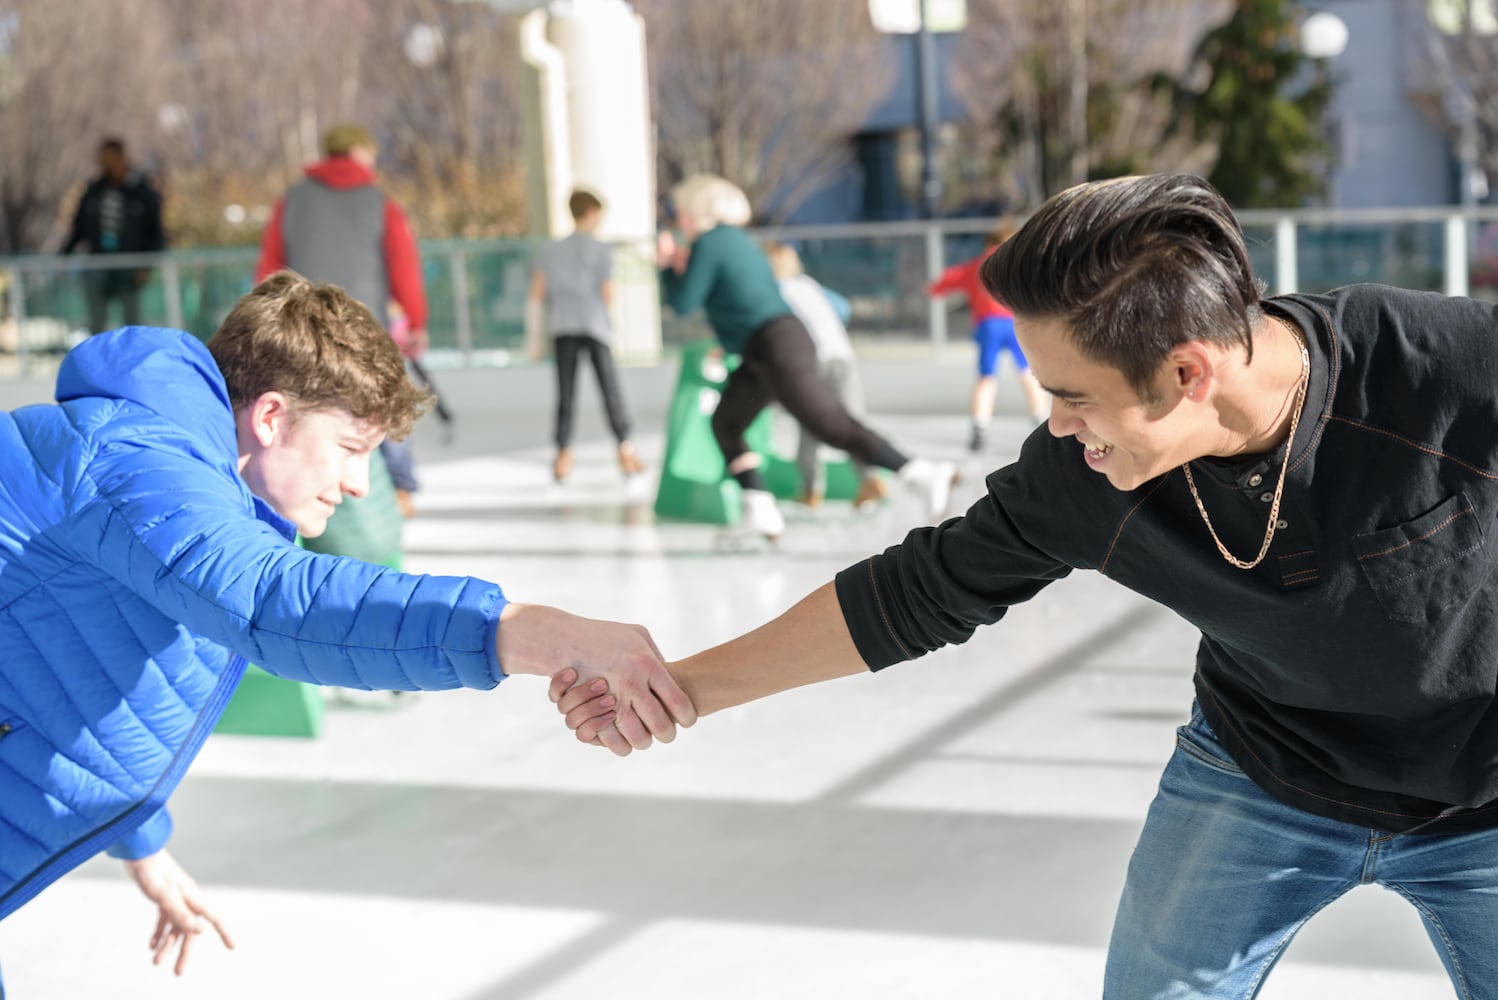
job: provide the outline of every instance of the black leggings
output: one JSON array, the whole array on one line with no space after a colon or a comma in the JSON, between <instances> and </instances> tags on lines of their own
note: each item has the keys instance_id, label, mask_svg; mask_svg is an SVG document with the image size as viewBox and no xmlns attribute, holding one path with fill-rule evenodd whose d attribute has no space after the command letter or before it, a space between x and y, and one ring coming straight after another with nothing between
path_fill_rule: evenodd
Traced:
<instances>
[{"instance_id":1,"label":"black leggings","mask_svg":"<svg viewBox=\"0 0 1498 1000\"><path fill-rule=\"evenodd\" d=\"M800 320L788 314L769 321L752 333L743 349L740 365L730 374L711 420L713 433L727 463L750 451L743 434L770 402L779 402L800 424L820 440L868 464L897 471L908 459L881 436L850 415L832 388L821 378L814 343Z\"/></svg>"},{"instance_id":2,"label":"black leggings","mask_svg":"<svg viewBox=\"0 0 1498 1000\"><path fill-rule=\"evenodd\" d=\"M586 354L592 363L611 430L618 441L628 440L631 428L609 346L587 334L558 334L554 341L557 384L557 405L555 427L555 439L558 449L568 449L572 438L575 404L576 373L581 355Z\"/></svg>"}]
</instances>

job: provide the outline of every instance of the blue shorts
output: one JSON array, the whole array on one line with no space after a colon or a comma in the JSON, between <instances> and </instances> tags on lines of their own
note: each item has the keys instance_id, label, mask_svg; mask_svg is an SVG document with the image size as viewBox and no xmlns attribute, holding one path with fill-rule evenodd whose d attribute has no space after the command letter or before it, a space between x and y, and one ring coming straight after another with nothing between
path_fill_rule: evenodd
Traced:
<instances>
[{"instance_id":1,"label":"blue shorts","mask_svg":"<svg viewBox=\"0 0 1498 1000\"><path fill-rule=\"evenodd\" d=\"M1016 339L1013 319L1009 317L990 317L980 321L974 329L973 336L978 345L978 370L981 377L991 377L996 373L998 357L1001 352L1008 352L1013 359L1017 370L1022 372L1028 370L1028 363Z\"/></svg>"}]
</instances>

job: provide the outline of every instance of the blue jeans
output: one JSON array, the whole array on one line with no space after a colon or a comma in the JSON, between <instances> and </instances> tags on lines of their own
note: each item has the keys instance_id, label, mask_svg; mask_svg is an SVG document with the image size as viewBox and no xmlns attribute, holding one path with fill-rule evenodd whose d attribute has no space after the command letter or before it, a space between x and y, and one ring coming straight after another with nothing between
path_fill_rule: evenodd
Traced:
<instances>
[{"instance_id":1,"label":"blue jeans","mask_svg":"<svg viewBox=\"0 0 1498 1000\"><path fill-rule=\"evenodd\" d=\"M1321 909L1355 886L1372 882L1398 893L1415 905L1461 1000L1494 1000L1498 992L1498 830L1447 836L1396 835L1318 817L1272 800L1237 768L1194 706L1191 722L1178 730L1176 750L1165 771L1132 858L1109 949L1103 996L1109 1000L1234 1000L1253 997L1299 928Z\"/></svg>"},{"instance_id":2,"label":"blue jeans","mask_svg":"<svg viewBox=\"0 0 1498 1000\"><path fill-rule=\"evenodd\" d=\"M380 444L380 449L395 488L412 492L418 491L419 487L415 474L415 465L414 456L409 441L396 442L386 439Z\"/></svg>"}]
</instances>

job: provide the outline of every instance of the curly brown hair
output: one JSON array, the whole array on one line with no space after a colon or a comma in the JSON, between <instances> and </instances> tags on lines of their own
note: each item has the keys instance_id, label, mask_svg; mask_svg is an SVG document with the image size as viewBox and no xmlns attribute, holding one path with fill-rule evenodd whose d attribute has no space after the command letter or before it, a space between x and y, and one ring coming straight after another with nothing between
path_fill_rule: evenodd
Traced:
<instances>
[{"instance_id":1,"label":"curly brown hair","mask_svg":"<svg viewBox=\"0 0 1498 1000\"><path fill-rule=\"evenodd\" d=\"M313 283L290 270L275 272L242 297L207 344L226 382L232 406L237 412L271 390L281 392L303 409L345 409L358 419L383 428L390 439L402 440L432 401L431 395L411 382L398 346L370 311L336 285Z\"/></svg>"}]
</instances>

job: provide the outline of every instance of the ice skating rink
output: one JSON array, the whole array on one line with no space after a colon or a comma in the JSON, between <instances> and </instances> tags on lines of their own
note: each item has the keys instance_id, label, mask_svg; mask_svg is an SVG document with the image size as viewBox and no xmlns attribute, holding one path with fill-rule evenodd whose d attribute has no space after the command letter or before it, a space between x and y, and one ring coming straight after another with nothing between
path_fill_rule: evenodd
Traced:
<instances>
[{"instance_id":1,"label":"ice skating rink","mask_svg":"<svg viewBox=\"0 0 1498 1000\"><path fill-rule=\"evenodd\" d=\"M1077 1000L1099 997L1105 944L1128 857L1175 734L1189 712L1194 634L1188 625L1092 573L1077 573L963 646L879 673L800 690L704 719L672 744L624 760L573 742L534 677L513 678L494 691L418 695L401 708L330 707L319 740L214 736L174 799L176 857L203 883L239 941L232 954L204 939L183 979L148 963L154 914L112 860L95 858L0 926L0 965L12 1000L328 998L451 1000L919 1000L954 997ZM814 513L787 506L790 527L774 552L725 551L714 527L654 521L652 489L628 493L601 437L581 443L573 483L552 488L545 414L484 444L482 427L466 417L459 448L423 427L421 515L407 525L408 569L498 580L512 598L648 625L669 659L756 627L852 562L900 538L919 513L904 496L868 515L834 502ZM1453 996L1415 912L1393 894L1370 886L1345 897L1309 923L1261 993L1266 1000L1434 1000ZM962 395L918 413L875 414L873 423L913 450L963 458ZM984 463L967 462L960 506L981 492L981 472L1012 457L1028 427L1017 406L999 418ZM642 420L639 446L655 472L664 446L658 421Z\"/></svg>"}]
</instances>

